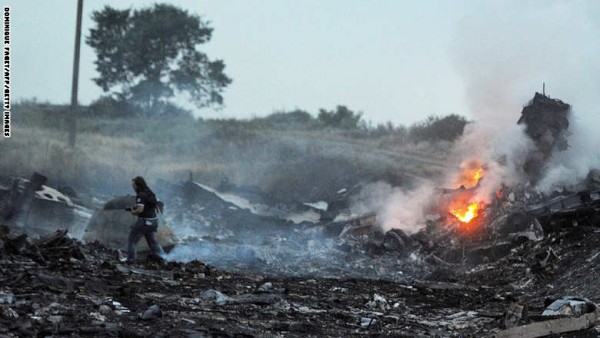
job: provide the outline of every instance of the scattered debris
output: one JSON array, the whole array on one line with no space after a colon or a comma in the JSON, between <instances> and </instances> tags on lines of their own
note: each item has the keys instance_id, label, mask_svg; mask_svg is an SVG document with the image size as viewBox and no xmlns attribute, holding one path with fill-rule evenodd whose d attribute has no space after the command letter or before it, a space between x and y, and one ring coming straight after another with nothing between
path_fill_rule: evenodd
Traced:
<instances>
[{"instance_id":1,"label":"scattered debris","mask_svg":"<svg viewBox=\"0 0 600 338\"><path fill-rule=\"evenodd\" d=\"M468 169L477 171L474 181L439 190L439 201L432 201L431 212L423 221L421 232L411 233L396 229L382 233L379 216L372 211L357 216L348 212L352 192L360 188L360 184L339 190L331 200L280 201L254 187L237 187L226 180L216 189L192 180L178 184L162 182L157 189L166 206L158 238L169 251L166 259L149 255L138 265L125 265L122 253L133 217L122 209L133 204L133 196L122 196L85 205L73 189L47 187L45 177L35 172L30 180L0 178L0 216L9 226L0 226L0 336L268 336L283 335L292 337L373 335L378 336L463 336L534 337L580 330L595 335L599 309L591 300L600 299L597 287L600 226L600 173L592 170L580 190L556 193L550 198L533 191L530 185L502 186L491 203L470 202L477 192L485 164L474 162ZM537 93L518 123L526 124L528 134L536 138L537 149L524 169L534 182L539 173L539 163L545 161L552 151L565 149L570 106ZM86 233L79 235L81 220L85 220ZM470 204L456 206L457 201Z\"/></svg>"}]
</instances>

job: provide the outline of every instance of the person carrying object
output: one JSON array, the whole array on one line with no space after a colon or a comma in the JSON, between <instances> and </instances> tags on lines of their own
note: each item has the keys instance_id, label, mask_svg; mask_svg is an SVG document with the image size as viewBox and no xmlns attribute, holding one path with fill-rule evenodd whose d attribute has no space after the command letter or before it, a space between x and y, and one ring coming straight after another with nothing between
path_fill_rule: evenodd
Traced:
<instances>
[{"instance_id":1,"label":"person carrying object","mask_svg":"<svg viewBox=\"0 0 600 338\"><path fill-rule=\"evenodd\" d=\"M164 250L158 243L156 239L156 233L158 226L157 206L158 202L154 193L147 185L143 177L139 176L132 179L132 187L136 193L136 203L134 206L124 209L139 217L134 225L132 225L128 240L128 254L127 263L136 263L136 246L141 237L145 237L147 243L150 249L157 255L164 258L165 254Z\"/></svg>"}]
</instances>

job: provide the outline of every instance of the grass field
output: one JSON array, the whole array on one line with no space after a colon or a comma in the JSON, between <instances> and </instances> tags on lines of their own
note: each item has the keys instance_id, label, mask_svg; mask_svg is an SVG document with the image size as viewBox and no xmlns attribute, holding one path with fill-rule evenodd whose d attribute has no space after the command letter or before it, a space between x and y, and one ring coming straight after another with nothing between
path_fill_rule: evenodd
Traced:
<instances>
[{"instance_id":1,"label":"grass field","mask_svg":"<svg viewBox=\"0 0 600 338\"><path fill-rule=\"evenodd\" d=\"M435 179L444 169L446 152L451 145L447 143L426 144L400 143L387 134L374 138L356 137L350 133L338 130L305 128L296 130L274 128L249 121L225 120L197 120L190 118L128 118L106 119L98 117L83 117L78 120L77 144L74 150L67 145L66 123L58 112L45 110L35 105L25 105L13 116L13 137L0 141L0 175L28 177L34 170L43 174L55 185L71 185L78 189L90 188L112 193L127 191L130 178L139 175L145 176L151 182L157 179L186 180L191 172L195 179L209 185L216 185L225 177L237 185L255 185L266 191L290 198L318 198L365 179L373 180L378 178L400 184L409 178Z\"/></svg>"}]
</instances>

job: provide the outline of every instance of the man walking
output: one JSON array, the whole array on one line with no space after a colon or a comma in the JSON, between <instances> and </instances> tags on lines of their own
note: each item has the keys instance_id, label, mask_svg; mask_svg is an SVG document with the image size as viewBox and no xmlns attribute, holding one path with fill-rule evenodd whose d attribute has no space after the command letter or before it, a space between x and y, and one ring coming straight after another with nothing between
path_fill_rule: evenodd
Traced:
<instances>
[{"instance_id":1,"label":"man walking","mask_svg":"<svg viewBox=\"0 0 600 338\"><path fill-rule=\"evenodd\" d=\"M138 220L132 227L128 239L128 256L127 263L136 263L136 243L144 236L150 249L157 255L164 257L165 255L163 248L156 242L156 232L158 227L157 206L157 200L155 195L147 185L143 177L137 175L132 181L132 187L136 193L136 204L130 208L125 209L138 216Z\"/></svg>"}]
</instances>

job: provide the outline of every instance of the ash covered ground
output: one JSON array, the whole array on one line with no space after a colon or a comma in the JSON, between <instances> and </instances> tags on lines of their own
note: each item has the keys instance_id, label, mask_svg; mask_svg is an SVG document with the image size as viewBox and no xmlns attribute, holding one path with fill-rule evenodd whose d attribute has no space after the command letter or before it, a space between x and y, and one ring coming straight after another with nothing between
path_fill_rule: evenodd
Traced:
<instances>
[{"instance_id":1,"label":"ash covered ground","mask_svg":"<svg viewBox=\"0 0 600 338\"><path fill-rule=\"evenodd\" d=\"M600 299L597 287L600 231L595 225L582 225L545 235L541 240L510 244L510 248L491 246L484 254L479 247L468 250L467 256L452 263L436 258L424 244L408 242L414 248L399 252L393 247L378 246L365 238L334 239L331 247L316 250L309 240L303 243L287 244L296 240L286 237L286 244L262 244L253 246L252 260L232 259L232 254L212 253L222 259L218 268L195 259L186 263L168 261L149 255L138 265L124 265L121 252L95 242L83 244L60 231L32 241L10 234L7 228L2 228L2 292L0 296L2 311L1 329L4 336L175 336L190 337L255 336L330 337L375 335L388 336L492 336L507 326L507 312L515 303L525 307L517 322L522 325L555 319L560 316L541 316L549 303L566 295L585 297L592 303ZM594 325L571 335L581 337L598 335ZM222 243L221 251L252 247L249 243L236 245ZM271 260L255 252L271 248ZM486 263L471 262L485 257L491 261ZM205 247L220 246L215 242Z\"/></svg>"},{"instance_id":2,"label":"ash covered ground","mask_svg":"<svg viewBox=\"0 0 600 338\"><path fill-rule=\"evenodd\" d=\"M317 337L363 336L438 337L528 336L596 337L598 332L596 303L600 294L594 282L600 277L597 266L600 254L600 175L593 169L572 184L550 185L547 167L560 159L559 152L569 150L569 105L537 94L518 120L528 138L527 149L501 156L473 152L478 161L470 160L456 170L448 163L449 176L439 186L420 181L403 190L375 180L369 175L350 175L340 178L346 187L328 194L313 194L321 198L296 202L282 197L284 189L294 190L288 196L309 184L294 177L292 187L281 187L279 195L267 194L255 187L240 187L225 180L215 188L191 178L183 182L155 182L156 191L167 206L158 237L169 253L163 258L148 254L137 264L127 265L123 256L129 225L135 220L122 209L130 204L132 196L105 196L46 186L45 176L36 173L29 178L4 178L0 183L3 226L0 230L0 336L24 336Z\"/></svg>"}]
</instances>

